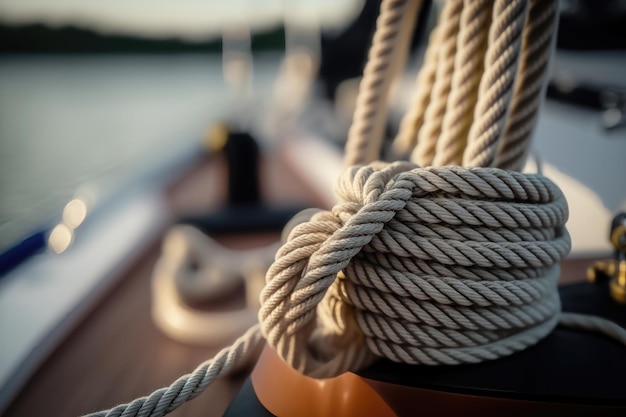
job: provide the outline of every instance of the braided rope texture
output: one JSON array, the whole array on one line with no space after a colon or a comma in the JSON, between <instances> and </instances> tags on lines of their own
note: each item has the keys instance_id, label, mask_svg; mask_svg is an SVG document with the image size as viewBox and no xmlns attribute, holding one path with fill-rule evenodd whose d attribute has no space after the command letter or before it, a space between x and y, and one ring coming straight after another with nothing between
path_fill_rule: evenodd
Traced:
<instances>
[{"instance_id":1,"label":"braided rope texture","mask_svg":"<svg viewBox=\"0 0 626 417\"><path fill-rule=\"evenodd\" d=\"M401 121L398 133L393 142L393 149L399 154L408 154L413 150L417 143L417 133L423 124L424 120L425 111L430 101L431 92L436 78L438 51L439 44L438 35L439 30L436 26L432 30L429 36L428 46L426 50L423 63L418 74L416 83L417 89L406 112Z\"/></svg>"},{"instance_id":2,"label":"braided rope texture","mask_svg":"<svg viewBox=\"0 0 626 417\"><path fill-rule=\"evenodd\" d=\"M503 169L521 170L526 159L532 133L543 96L543 90L546 85L549 60L553 43L556 24L558 4L558 0L531 0L527 25L524 29L522 51L515 90L511 105L510 114L506 124L496 160L496 166Z\"/></svg>"},{"instance_id":3,"label":"braided rope texture","mask_svg":"<svg viewBox=\"0 0 626 417\"><path fill-rule=\"evenodd\" d=\"M411 159L421 166L431 165L434 157L437 140L441 131L442 123L446 109L452 82L453 71L455 66L455 57L457 53L457 35L459 31L463 0L450 0L445 3L438 26L438 33L437 63L435 79L430 96L430 101L426 109L423 125L418 133L417 144Z\"/></svg>"},{"instance_id":4,"label":"braided rope texture","mask_svg":"<svg viewBox=\"0 0 626 417\"><path fill-rule=\"evenodd\" d=\"M493 166L505 169L520 170L524 164L546 81L549 60L556 26L557 0L450 0L445 3L436 29L432 31L424 63L418 75L418 88L410 108L403 118L393 145L398 153L411 153L410 160L422 166L442 166L462 164L467 167Z\"/></svg>"},{"instance_id":5,"label":"braided rope texture","mask_svg":"<svg viewBox=\"0 0 626 417\"><path fill-rule=\"evenodd\" d=\"M256 360L264 344L258 325L255 325L231 345L223 349L213 358L204 362L192 373L181 377L168 387L157 390L148 396L139 398L127 404L121 404L111 409L90 414L89 417L160 417L174 410L187 401L192 399L200 394L215 380L220 377L243 367L251 360Z\"/></svg>"},{"instance_id":6,"label":"braided rope texture","mask_svg":"<svg viewBox=\"0 0 626 417\"><path fill-rule=\"evenodd\" d=\"M389 83L391 79L391 73L394 67L392 57L396 49L403 27L402 23L413 19L406 15L409 0L386 0L381 3L381 8L377 23L372 45L370 49L362 80L360 84L353 119L348 135L345 160L348 165L369 162L372 148L380 138L373 137L378 133L376 127L378 113L386 107Z\"/></svg>"},{"instance_id":7,"label":"braided rope texture","mask_svg":"<svg viewBox=\"0 0 626 417\"><path fill-rule=\"evenodd\" d=\"M489 35L489 43L485 60L485 70L480 82L478 100L475 109L474 122L471 127L467 141L467 145L463 157L463 165L467 167L488 166L493 166L499 142L501 138L513 93L519 58L522 38L522 34L528 11L528 0L496 0Z\"/></svg>"},{"instance_id":8,"label":"braided rope texture","mask_svg":"<svg viewBox=\"0 0 626 417\"><path fill-rule=\"evenodd\" d=\"M487 36L493 4L493 0L465 0L463 5L457 42L457 52L455 56L454 69L451 88L442 124L441 133L436 144L436 150L432 164L436 166L457 165L461 164L462 153L466 143L466 138L473 119L473 112L477 97L480 78L483 71L483 58L487 45ZM421 166L425 165L417 161Z\"/></svg>"},{"instance_id":9,"label":"braided rope texture","mask_svg":"<svg viewBox=\"0 0 626 417\"><path fill-rule=\"evenodd\" d=\"M557 324L604 333L626 345L626 330L607 320L597 317L561 312L556 284L559 274L559 261L569 252L570 240L564 225L567 219L567 204L560 190L550 180L538 175L525 175L496 168L423 167L407 162L388 164L378 162L365 166L352 166L338 181L339 204L330 211L321 211L294 227L267 274L267 284L261 295L260 325L254 326L234 343L167 388L92 416L161 417L199 394L215 379L232 371L257 356L266 340L288 364L306 375L328 377L364 367L379 356L407 364L451 365L495 359L529 347L547 335ZM430 123L426 131L437 132L436 154L426 162L444 165L458 163L460 144L454 141L472 124L462 162L469 167L494 165L516 169L523 160L540 101L537 97L543 87L556 12L554 0L529 0L496 1L491 11L491 1L466 0L461 11L458 0L450 0L450 15L459 36L439 28L433 31L414 106L404 119L395 146L410 150L423 123ZM392 48L400 33L400 20L408 0L384 0L345 153L348 165L368 161L375 116L386 99L385 80L390 76ZM479 2L492 12L483 76L478 84L475 74L481 71L480 52L484 47L486 15ZM450 97L433 104L432 89ZM467 113L477 100L472 122ZM522 31L528 13L530 22Z\"/></svg>"},{"instance_id":10,"label":"braided rope texture","mask_svg":"<svg viewBox=\"0 0 626 417\"><path fill-rule=\"evenodd\" d=\"M341 201L332 211L319 212L309 221L294 228L268 272L259 315L262 331L268 342L286 362L302 373L316 377L330 377L365 366L377 355L399 362L430 365L470 363L499 358L530 346L548 334L558 322L560 307L556 284L559 276L559 261L569 252L570 240L564 227L568 213L566 201L560 190L545 177L508 172L494 168L421 168L409 162L381 163L352 167L339 180L337 188Z\"/></svg>"}]
</instances>

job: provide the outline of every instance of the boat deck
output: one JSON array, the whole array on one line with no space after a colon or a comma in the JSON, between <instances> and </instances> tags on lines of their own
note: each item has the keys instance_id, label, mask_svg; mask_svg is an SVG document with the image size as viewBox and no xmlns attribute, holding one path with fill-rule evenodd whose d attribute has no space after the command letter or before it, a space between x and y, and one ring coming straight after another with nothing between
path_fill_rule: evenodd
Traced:
<instances>
[{"instance_id":1,"label":"boat deck","mask_svg":"<svg viewBox=\"0 0 626 417\"><path fill-rule=\"evenodd\" d=\"M153 324L150 313L150 282L153 266L159 255L159 242L155 242L120 278L117 284L81 322L30 379L6 411L5 417L47 416L72 417L113 406L118 403L126 402L169 384L182 374L192 371L199 363L213 356L221 347L189 346L170 339L161 333ZM193 169L167 193L171 211L175 213L186 213L216 207L224 201L224 176L223 161L215 159ZM276 204L317 204L308 195L307 188L297 181L280 162L271 160L264 163L263 191L267 199ZM171 416L221 416L245 380L243 375L218 380L197 398L173 412ZM276 239L278 234L227 236L221 242L229 246L242 248L262 245ZM583 281L588 259L570 259L563 262L561 283ZM231 306L237 305L241 300L233 300Z\"/></svg>"}]
</instances>

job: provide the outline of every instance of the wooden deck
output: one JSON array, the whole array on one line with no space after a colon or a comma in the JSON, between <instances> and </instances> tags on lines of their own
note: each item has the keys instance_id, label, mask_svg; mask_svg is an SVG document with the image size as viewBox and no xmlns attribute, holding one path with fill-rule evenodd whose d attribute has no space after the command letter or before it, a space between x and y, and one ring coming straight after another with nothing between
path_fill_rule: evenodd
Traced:
<instances>
[{"instance_id":1,"label":"wooden deck","mask_svg":"<svg viewBox=\"0 0 626 417\"><path fill-rule=\"evenodd\" d=\"M200 362L213 356L221 347L188 346L172 340L162 334L152 322L150 314L150 280L154 264L159 255L159 242L155 242L130 270L125 272L114 289L104 296L97 306L51 355L46 362L33 376L5 413L5 417L26 417L41 416L74 417L85 413L110 407L121 402L126 402L169 384L182 374L192 371ZM224 200L223 161L218 159L195 168L168 192L172 213L187 213L216 207ZM200 396L170 415L174 416L221 416L243 382L245 377L241 375L216 381ZM315 204L308 196L307 190L290 175L286 175L284 167L278 161L268 160L264 166L263 191L267 199L277 204ZM251 236L228 237L222 241L226 245L243 248L268 243L277 238L277 233ZM584 270L589 260L567 260L563 266L563 281L572 282L584 279Z\"/></svg>"}]
</instances>

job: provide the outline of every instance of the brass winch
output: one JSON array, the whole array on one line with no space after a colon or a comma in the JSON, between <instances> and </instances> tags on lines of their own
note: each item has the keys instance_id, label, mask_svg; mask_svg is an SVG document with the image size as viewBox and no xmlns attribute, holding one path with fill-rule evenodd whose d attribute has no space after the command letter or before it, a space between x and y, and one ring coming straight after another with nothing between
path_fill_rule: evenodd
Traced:
<instances>
[{"instance_id":1,"label":"brass winch","mask_svg":"<svg viewBox=\"0 0 626 417\"><path fill-rule=\"evenodd\" d=\"M587 273L588 280L593 283L609 279L609 285L611 296L620 303L626 304L626 212L621 212L614 217L611 225L610 236L610 241L615 249L613 259L604 260L596 262L588 268Z\"/></svg>"}]
</instances>

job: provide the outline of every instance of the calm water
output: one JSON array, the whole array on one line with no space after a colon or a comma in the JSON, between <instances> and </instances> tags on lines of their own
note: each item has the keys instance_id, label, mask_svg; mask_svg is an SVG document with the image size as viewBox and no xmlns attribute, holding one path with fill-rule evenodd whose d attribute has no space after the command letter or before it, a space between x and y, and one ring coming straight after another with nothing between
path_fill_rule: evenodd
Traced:
<instances>
[{"instance_id":1,"label":"calm water","mask_svg":"<svg viewBox=\"0 0 626 417\"><path fill-rule=\"evenodd\" d=\"M217 56L181 55L158 56L0 56L0 250L29 231L60 216L64 204L71 199L78 187L87 184L110 191L127 183L150 167L160 163L173 154L189 148L198 142L212 121L233 113L233 98L223 80L221 59ZM255 60L255 97L267 96L277 69L277 56L268 56Z\"/></svg>"},{"instance_id":2,"label":"calm water","mask_svg":"<svg viewBox=\"0 0 626 417\"><path fill-rule=\"evenodd\" d=\"M254 58L254 100L266 102L250 106L254 111L235 110L232 94L223 79L221 57L192 55L136 56L0 56L0 252L9 243L35 228L59 218L63 207L81 186L86 184L108 193L130 182L148 169L197 144L212 121L235 114L263 118L269 106L280 56L276 55ZM626 206L625 177L626 129L607 134L600 128L599 115L594 112L546 102L535 135L535 147L542 159L594 191L609 213ZM623 54L586 54L560 53L554 63L553 72L571 72L579 79L602 83L623 84L623 70L626 60Z\"/></svg>"}]
</instances>

